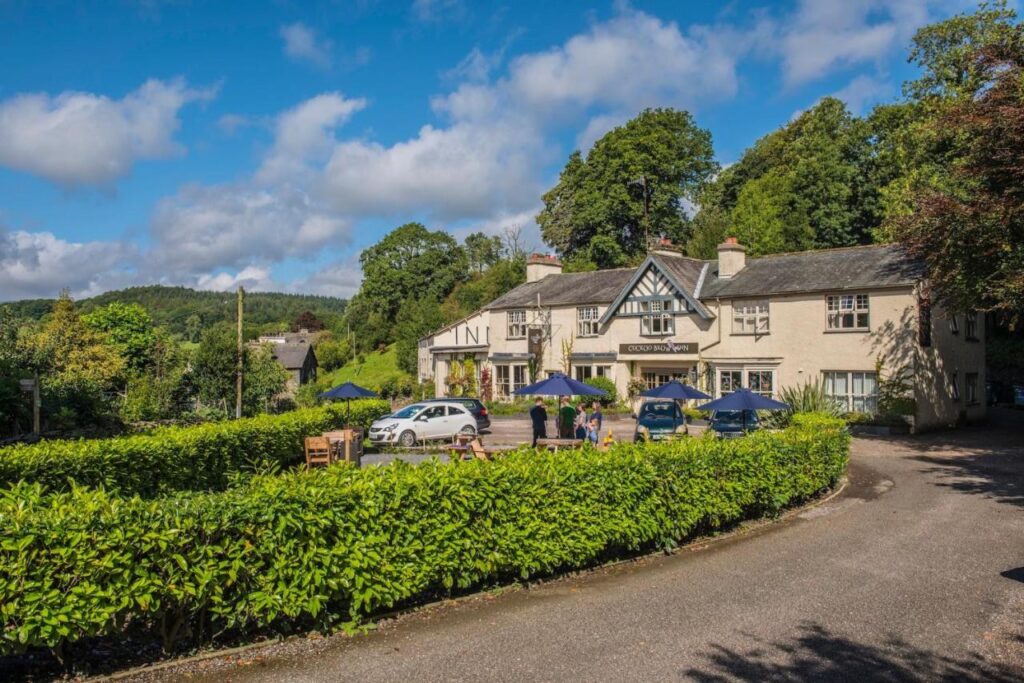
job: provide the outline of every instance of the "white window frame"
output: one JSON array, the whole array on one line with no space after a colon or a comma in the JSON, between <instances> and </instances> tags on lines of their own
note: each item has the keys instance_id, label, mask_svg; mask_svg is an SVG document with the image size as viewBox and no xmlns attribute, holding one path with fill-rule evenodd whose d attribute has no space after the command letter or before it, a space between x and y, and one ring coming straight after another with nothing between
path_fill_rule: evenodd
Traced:
<instances>
[{"instance_id":1,"label":"white window frame","mask_svg":"<svg viewBox=\"0 0 1024 683\"><path fill-rule=\"evenodd\" d=\"M518 339L525 339L527 336L527 313L524 308L519 310L511 310L507 312L507 339L511 340Z\"/></svg>"},{"instance_id":2,"label":"white window frame","mask_svg":"<svg viewBox=\"0 0 1024 683\"><path fill-rule=\"evenodd\" d=\"M675 334L671 300L656 299L649 301L644 301L640 303L642 314L640 336L652 336L657 337Z\"/></svg>"},{"instance_id":3,"label":"white window frame","mask_svg":"<svg viewBox=\"0 0 1024 683\"><path fill-rule=\"evenodd\" d=\"M510 370L510 366L506 364L494 364L494 385L498 398L505 398L509 396L510 388L510 381L511 375Z\"/></svg>"},{"instance_id":4,"label":"white window frame","mask_svg":"<svg viewBox=\"0 0 1024 683\"><path fill-rule=\"evenodd\" d=\"M826 328L830 331L866 331L870 329L870 296L864 292L857 294L834 294L826 295Z\"/></svg>"},{"instance_id":5,"label":"white window frame","mask_svg":"<svg viewBox=\"0 0 1024 683\"><path fill-rule=\"evenodd\" d=\"M744 368L744 380L746 383L746 387L752 391L768 398L773 398L775 393L775 388L776 384L775 377L776 373L774 369L758 368ZM768 373L770 387L767 392L762 389L756 389L752 388L751 376L755 374L763 374Z\"/></svg>"},{"instance_id":6,"label":"white window frame","mask_svg":"<svg viewBox=\"0 0 1024 683\"><path fill-rule=\"evenodd\" d=\"M594 376L592 366L588 365L579 365L573 367L575 381L585 382Z\"/></svg>"},{"instance_id":7,"label":"white window frame","mask_svg":"<svg viewBox=\"0 0 1024 683\"><path fill-rule=\"evenodd\" d=\"M839 407L847 412L874 414L878 413L878 373L873 371L857 371L830 370L822 372L826 395L833 399ZM860 384L863 388L870 378L875 390L871 393L862 392L858 393L854 391L857 379L860 379ZM836 380L842 375L845 388L845 392L841 394L835 392ZM862 406L863 410L857 409Z\"/></svg>"},{"instance_id":8,"label":"white window frame","mask_svg":"<svg viewBox=\"0 0 1024 683\"><path fill-rule=\"evenodd\" d=\"M733 316L732 335L762 335L770 333L770 312L768 299L753 299L749 300L738 300L733 302Z\"/></svg>"},{"instance_id":9,"label":"white window frame","mask_svg":"<svg viewBox=\"0 0 1024 683\"><path fill-rule=\"evenodd\" d=\"M718 392L718 398L733 392L740 388L743 388L743 368L717 368L716 373L716 388ZM728 374L730 378L728 390L724 389L722 379L723 374ZM736 381L734 375L738 375L738 382Z\"/></svg>"},{"instance_id":10,"label":"white window frame","mask_svg":"<svg viewBox=\"0 0 1024 683\"><path fill-rule=\"evenodd\" d=\"M599 312L597 306L583 306L577 308L577 337L595 337L599 335Z\"/></svg>"}]
</instances>

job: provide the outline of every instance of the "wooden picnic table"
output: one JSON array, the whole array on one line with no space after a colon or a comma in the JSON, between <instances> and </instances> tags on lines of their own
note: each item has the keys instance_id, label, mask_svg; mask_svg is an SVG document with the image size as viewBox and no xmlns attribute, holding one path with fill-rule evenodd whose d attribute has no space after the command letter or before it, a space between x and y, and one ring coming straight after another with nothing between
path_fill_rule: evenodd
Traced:
<instances>
[{"instance_id":1,"label":"wooden picnic table","mask_svg":"<svg viewBox=\"0 0 1024 683\"><path fill-rule=\"evenodd\" d=\"M349 463L360 464L363 453L362 443L363 433L361 429L346 429L324 432L323 437L327 438L334 450L335 458Z\"/></svg>"},{"instance_id":2,"label":"wooden picnic table","mask_svg":"<svg viewBox=\"0 0 1024 683\"><path fill-rule=\"evenodd\" d=\"M562 448L581 448L585 441L584 439L546 438L544 439L537 439L537 446L541 448L546 448L555 452Z\"/></svg>"}]
</instances>

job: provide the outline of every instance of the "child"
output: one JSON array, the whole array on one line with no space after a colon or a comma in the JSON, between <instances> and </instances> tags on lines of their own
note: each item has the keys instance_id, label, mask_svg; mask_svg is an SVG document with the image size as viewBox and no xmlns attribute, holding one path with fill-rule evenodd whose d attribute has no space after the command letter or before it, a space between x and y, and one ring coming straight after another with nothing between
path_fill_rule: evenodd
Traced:
<instances>
[{"instance_id":1,"label":"child","mask_svg":"<svg viewBox=\"0 0 1024 683\"><path fill-rule=\"evenodd\" d=\"M596 446L599 442L599 438L600 426L598 418L591 418L587 428L586 437L589 442Z\"/></svg>"}]
</instances>

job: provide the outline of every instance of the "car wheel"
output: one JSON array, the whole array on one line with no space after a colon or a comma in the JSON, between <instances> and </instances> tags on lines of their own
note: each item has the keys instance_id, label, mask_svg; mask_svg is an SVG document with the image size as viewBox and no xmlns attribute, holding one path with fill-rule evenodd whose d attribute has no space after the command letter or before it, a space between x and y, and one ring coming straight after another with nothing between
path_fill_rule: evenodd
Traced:
<instances>
[{"instance_id":1,"label":"car wheel","mask_svg":"<svg viewBox=\"0 0 1024 683\"><path fill-rule=\"evenodd\" d=\"M400 434L399 439L399 444L404 447L412 447L416 445L416 436L414 432L410 430L406 430Z\"/></svg>"},{"instance_id":2,"label":"car wheel","mask_svg":"<svg viewBox=\"0 0 1024 683\"><path fill-rule=\"evenodd\" d=\"M471 425L466 425L460 430L460 434L470 436L476 434L477 430Z\"/></svg>"}]
</instances>

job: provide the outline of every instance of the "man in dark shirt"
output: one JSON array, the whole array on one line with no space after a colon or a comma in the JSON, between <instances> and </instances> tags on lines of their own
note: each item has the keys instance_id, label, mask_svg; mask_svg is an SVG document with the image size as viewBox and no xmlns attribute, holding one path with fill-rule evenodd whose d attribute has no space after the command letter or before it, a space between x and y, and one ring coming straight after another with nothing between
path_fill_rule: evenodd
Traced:
<instances>
[{"instance_id":1,"label":"man in dark shirt","mask_svg":"<svg viewBox=\"0 0 1024 683\"><path fill-rule=\"evenodd\" d=\"M536 447L538 438L547 439L546 423L548 418L546 410L544 406L543 399L537 398L534 406L529 412L532 423L533 433L533 447Z\"/></svg>"}]
</instances>

